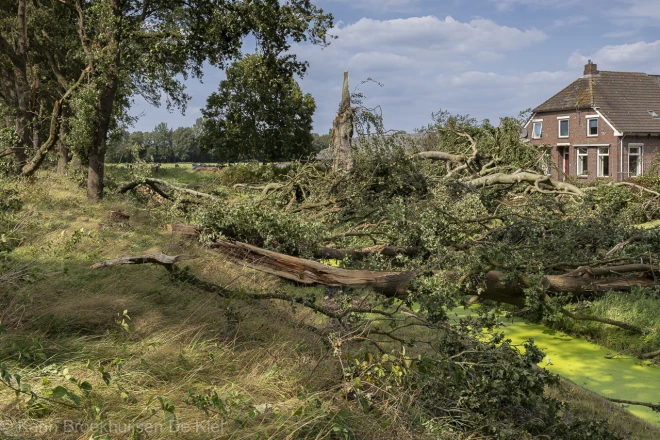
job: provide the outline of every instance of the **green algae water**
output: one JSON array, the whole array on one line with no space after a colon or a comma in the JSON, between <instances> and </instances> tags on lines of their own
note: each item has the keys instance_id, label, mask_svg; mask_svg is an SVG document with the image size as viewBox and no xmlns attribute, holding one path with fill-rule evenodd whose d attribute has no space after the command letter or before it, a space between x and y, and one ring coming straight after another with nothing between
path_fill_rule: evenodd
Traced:
<instances>
[{"instance_id":1,"label":"green algae water","mask_svg":"<svg viewBox=\"0 0 660 440\"><path fill-rule=\"evenodd\" d=\"M652 365L647 361L641 361L634 357L618 355L611 350L538 324L531 324L519 318L508 318L504 321L504 327L497 329L515 344L519 344L533 337L535 344L547 354L540 366L564 377L589 390L606 397L655 403L660 403L660 367ZM646 407L625 405L626 409L638 417L660 426L660 414ZM450 314L458 317L469 315L471 311L461 308L453 310Z\"/></svg>"}]
</instances>

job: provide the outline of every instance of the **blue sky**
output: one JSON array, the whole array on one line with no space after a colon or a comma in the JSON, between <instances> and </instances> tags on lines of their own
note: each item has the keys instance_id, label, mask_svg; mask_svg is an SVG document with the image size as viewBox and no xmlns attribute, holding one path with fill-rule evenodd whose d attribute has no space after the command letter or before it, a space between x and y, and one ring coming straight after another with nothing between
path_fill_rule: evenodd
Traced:
<instances>
[{"instance_id":1,"label":"blue sky","mask_svg":"<svg viewBox=\"0 0 660 440\"><path fill-rule=\"evenodd\" d=\"M586 59L592 59L601 70L637 71L660 74L660 0L315 0L315 4L334 14L335 26L331 33L339 37L326 49L306 44L292 46L292 51L310 62L308 73L300 82L303 91L314 96L317 106L314 122L315 132L326 133L331 126L341 95L342 71L349 70L351 89L369 77L383 83L383 88L369 83L359 89L368 96L367 106L382 106L386 128L410 131L431 122L431 113L441 109L497 122L501 116L515 116L522 110L539 104L581 75ZM190 126L200 116L208 95L215 91L224 76L222 71L208 66L202 82L192 79L187 81L188 92L192 97L185 115L148 105L140 97L136 98L131 113L141 116L133 130L147 131L163 120L171 127Z\"/></svg>"}]
</instances>

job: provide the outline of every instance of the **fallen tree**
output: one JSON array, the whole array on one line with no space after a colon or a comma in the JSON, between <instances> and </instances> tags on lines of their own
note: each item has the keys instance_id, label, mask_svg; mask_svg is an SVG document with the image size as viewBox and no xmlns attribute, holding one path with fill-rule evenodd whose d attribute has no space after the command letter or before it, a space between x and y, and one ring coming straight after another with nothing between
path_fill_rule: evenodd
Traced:
<instances>
[{"instance_id":1,"label":"fallen tree","mask_svg":"<svg viewBox=\"0 0 660 440\"><path fill-rule=\"evenodd\" d=\"M333 286L348 286L369 287L388 297L405 298L411 281L423 272L419 271L406 271L402 272L347 269L330 266L314 261L279 253L238 242L221 241L210 245L214 252L220 253L238 264L243 264L251 268L302 284ZM628 292L636 286L646 287L660 286L659 282L646 274L660 268L646 265L626 265L594 268L590 269L590 273L602 276L616 274L616 277L595 278L582 276L581 272L562 275L545 275L541 281L540 286L545 293L568 294L578 297L592 297L596 294L611 291ZM533 286L529 280L522 276L510 282L508 274L501 271L491 270L482 275L479 286L484 289L465 290L465 295L475 295L484 299L520 306L525 306L525 289ZM450 271L436 271L436 275L458 281L461 276Z\"/></svg>"},{"instance_id":2,"label":"fallen tree","mask_svg":"<svg viewBox=\"0 0 660 440\"><path fill-rule=\"evenodd\" d=\"M480 298L523 307L525 303L525 289L536 286L545 294L567 294L577 298L592 298L598 294L611 291L628 292L637 287L660 286L660 282L652 274L660 271L660 267L647 264L627 264L595 267L581 266L562 275L547 274L539 282L523 275L513 278L504 271L492 270L476 276L478 282L463 292L467 295L474 295ZM381 271L340 268L235 241L220 240L208 245L213 252L221 254L236 263L298 283L310 285L368 287L388 297L405 298L412 280L424 272L420 271ZM390 256L419 253L419 249L376 246L366 250L338 249L323 247L316 252L317 258L330 258L339 259L347 256L361 258L376 252L383 252ZM177 232L198 238L202 231L197 225L167 224L166 229L170 232ZM434 274L459 283L462 276L459 272L435 270Z\"/></svg>"}]
</instances>

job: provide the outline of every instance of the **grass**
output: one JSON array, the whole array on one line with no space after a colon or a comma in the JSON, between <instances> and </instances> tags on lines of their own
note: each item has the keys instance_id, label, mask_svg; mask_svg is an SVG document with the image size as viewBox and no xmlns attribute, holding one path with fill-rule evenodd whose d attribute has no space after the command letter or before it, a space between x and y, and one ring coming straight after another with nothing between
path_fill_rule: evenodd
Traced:
<instances>
[{"instance_id":1,"label":"grass","mask_svg":"<svg viewBox=\"0 0 660 440\"><path fill-rule=\"evenodd\" d=\"M179 427L220 426L225 438L283 437L297 430L308 433L329 431L338 424L335 416L343 407L325 396L324 383L337 381L335 360L321 360L325 350L318 336L303 330L304 321L317 318L296 313L275 303L225 299L171 282L163 268L145 266L113 268L94 272L88 266L104 258L160 250L170 253L201 254L191 265L197 274L219 284L254 291L272 288L280 282L205 255L191 243L171 238L162 228L163 218L153 210L127 200L111 198L98 205L88 206L75 184L51 175L27 196L27 210L32 212L32 222L26 231L25 244L13 251L12 267L29 266L31 282L22 282L17 290L4 292L0 318L7 331L0 344L0 362L38 391L44 378L53 383L44 387L64 386L75 392L78 388L63 376L64 372L79 382L86 381L92 386L84 411L74 410L56 404L28 402L5 389L0 391L0 412L4 425L28 428L13 438L40 438L42 430L49 430L50 438L79 438L82 432L63 433L67 420L87 425L102 421L137 427L155 409L159 411L147 421L155 427L165 427L165 414L157 397L172 402ZM190 393L202 395L212 389L226 403L228 415L207 414L186 402ZM132 216L128 225L108 223L107 211L120 208ZM180 438L209 438L209 432L193 431L179 434ZM109 386L104 383L98 370L101 366L113 376ZM322 391L300 394L302 384ZM171 438L167 429L151 438ZM308 373L318 363L313 378Z\"/></svg>"},{"instance_id":2,"label":"grass","mask_svg":"<svg viewBox=\"0 0 660 440\"><path fill-rule=\"evenodd\" d=\"M582 313L632 324L645 330L645 334L641 336L625 331L613 326L590 321L578 321L563 317L560 317L554 325L569 333L577 335L619 352L637 355L660 350L660 293L639 290L623 295L611 292L596 300L577 305Z\"/></svg>"},{"instance_id":3,"label":"grass","mask_svg":"<svg viewBox=\"0 0 660 440\"><path fill-rule=\"evenodd\" d=\"M352 401L341 398L341 360L329 354L323 336L309 330L308 324L323 324L324 320L308 311L275 301L248 301L241 298L241 292L267 292L279 289L322 296L323 289L293 287L266 275L222 261L184 238L167 234L162 225L176 219L149 200L137 201L130 196L112 195L97 205L87 204L83 191L71 180L43 172L37 181L24 191L23 241L3 264L0 279L0 329L0 362L40 394L62 386L82 399L79 409L41 399L30 400L28 395L17 396L10 390L0 387L0 438L14 439L135 438L163 439L175 437L168 424L175 416L178 439L330 438L411 439L416 436L385 413L361 411ZM142 265L90 270L89 265L104 259L161 250L169 254L194 254L200 256L188 264L200 278L231 288L237 296L225 299L171 280L164 268ZM552 396L575 403L574 409L582 414L604 416L628 438L660 438L660 432L597 396L572 387L547 390ZM211 189L216 186L214 175L203 175L181 167L162 170L161 178ZM110 221L107 211L120 209L131 216L127 224ZM128 175L128 170L111 170L119 182ZM144 429L150 432L132 435L131 429ZM72 403L65 395L61 402ZM106 384L103 373L110 375Z\"/></svg>"}]
</instances>

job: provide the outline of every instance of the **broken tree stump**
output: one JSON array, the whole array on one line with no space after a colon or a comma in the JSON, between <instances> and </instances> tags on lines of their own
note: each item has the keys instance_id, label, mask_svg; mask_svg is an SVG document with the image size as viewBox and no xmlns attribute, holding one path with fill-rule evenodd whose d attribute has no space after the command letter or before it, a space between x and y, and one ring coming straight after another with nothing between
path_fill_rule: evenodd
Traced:
<instances>
[{"instance_id":1,"label":"broken tree stump","mask_svg":"<svg viewBox=\"0 0 660 440\"><path fill-rule=\"evenodd\" d=\"M332 154L332 167L333 171L350 171L353 166L352 147L351 142L353 135L353 124L355 109L351 106L350 93L348 83L348 72L344 72L344 79L342 91L342 98L338 113L333 122L333 131L331 152Z\"/></svg>"}]
</instances>

